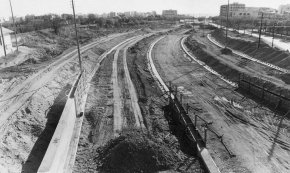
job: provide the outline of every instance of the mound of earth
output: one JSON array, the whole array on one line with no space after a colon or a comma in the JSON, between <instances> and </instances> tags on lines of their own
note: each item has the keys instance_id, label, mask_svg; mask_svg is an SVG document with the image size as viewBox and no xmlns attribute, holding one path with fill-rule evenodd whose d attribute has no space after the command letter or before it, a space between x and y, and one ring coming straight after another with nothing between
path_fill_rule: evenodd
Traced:
<instances>
[{"instance_id":1,"label":"mound of earth","mask_svg":"<svg viewBox=\"0 0 290 173\"><path fill-rule=\"evenodd\" d=\"M222 50L221 48L221 53L227 55L231 55L232 54L232 50L231 50L227 48L223 48Z\"/></svg>"},{"instance_id":2,"label":"mound of earth","mask_svg":"<svg viewBox=\"0 0 290 173\"><path fill-rule=\"evenodd\" d=\"M98 156L93 159L99 164L98 168L100 172L122 172L126 173L145 172L156 172L161 171L168 170L173 168L178 157L166 146L160 141L151 136L146 135L142 132L138 130L129 130L124 132L118 137L108 142L105 146L98 149Z\"/></svg>"}]
</instances>

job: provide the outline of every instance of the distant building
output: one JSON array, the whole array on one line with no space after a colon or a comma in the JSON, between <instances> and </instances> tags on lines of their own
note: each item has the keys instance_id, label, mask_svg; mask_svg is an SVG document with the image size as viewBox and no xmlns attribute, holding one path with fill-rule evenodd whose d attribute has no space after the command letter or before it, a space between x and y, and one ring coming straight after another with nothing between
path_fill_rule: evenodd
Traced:
<instances>
[{"instance_id":1,"label":"distant building","mask_svg":"<svg viewBox=\"0 0 290 173\"><path fill-rule=\"evenodd\" d=\"M261 7L259 10L258 17L261 17L263 13L263 18L267 19L268 17L268 19L273 18L277 18L278 16L278 10L271 8L265 7Z\"/></svg>"},{"instance_id":2,"label":"distant building","mask_svg":"<svg viewBox=\"0 0 290 173\"><path fill-rule=\"evenodd\" d=\"M135 17L138 16L138 12L134 11L133 10L130 14L131 17Z\"/></svg>"},{"instance_id":3,"label":"distant building","mask_svg":"<svg viewBox=\"0 0 290 173\"><path fill-rule=\"evenodd\" d=\"M124 12L124 16L126 17L130 17L131 15L131 13L129 12Z\"/></svg>"},{"instance_id":4,"label":"distant building","mask_svg":"<svg viewBox=\"0 0 290 173\"><path fill-rule=\"evenodd\" d=\"M290 14L290 4L285 4L287 5L280 5L278 9L278 13L282 15L289 14Z\"/></svg>"},{"instance_id":5,"label":"distant building","mask_svg":"<svg viewBox=\"0 0 290 173\"><path fill-rule=\"evenodd\" d=\"M235 17L252 18L256 18L261 17L262 13L264 18L272 18L276 16L278 11L272 8L262 7L245 7L245 9L241 9L236 11L233 11L231 16L229 17Z\"/></svg>"},{"instance_id":6,"label":"distant building","mask_svg":"<svg viewBox=\"0 0 290 173\"><path fill-rule=\"evenodd\" d=\"M13 50L12 44L11 35L9 35L13 33L13 31L6 28L2 27L3 34L3 37L2 38L1 31L0 34L0 57L5 55L4 52L4 47L6 48L5 49L7 54L13 52L14 48ZM5 42L5 46L4 46L4 41ZM4 40L3 42L3 38L4 37Z\"/></svg>"},{"instance_id":7,"label":"distant building","mask_svg":"<svg viewBox=\"0 0 290 173\"><path fill-rule=\"evenodd\" d=\"M116 12L110 12L109 15L110 18L116 17Z\"/></svg>"},{"instance_id":8,"label":"distant building","mask_svg":"<svg viewBox=\"0 0 290 173\"><path fill-rule=\"evenodd\" d=\"M164 17L169 18L173 18L178 16L178 14L177 10L163 10L162 15Z\"/></svg>"},{"instance_id":9,"label":"distant building","mask_svg":"<svg viewBox=\"0 0 290 173\"><path fill-rule=\"evenodd\" d=\"M234 16L232 15L238 11L245 10L245 4L235 3L231 3L233 4L229 4L229 14L228 16L230 17ZM228 5L221 5L220 8L220 16L225 17L227 17L228 8Z\"/></svg>"}]
</instances>

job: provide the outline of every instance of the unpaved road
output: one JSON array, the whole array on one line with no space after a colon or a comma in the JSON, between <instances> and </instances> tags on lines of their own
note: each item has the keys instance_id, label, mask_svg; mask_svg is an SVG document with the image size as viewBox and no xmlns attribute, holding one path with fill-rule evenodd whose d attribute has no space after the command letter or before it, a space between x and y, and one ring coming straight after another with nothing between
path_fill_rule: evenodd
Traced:
<instances>
[{"instance_id":1,"label":"unpaved road","mask_svg":"<svg viewBox=\"0 0 290 173\"><path fill-rule=\"evenodd\" d=\"M169 35L159 42L155 47L153 51L153 55L154 61L159 73L164 81L172 81L174 85L178 86L180 92L185 95L184 102L189 102L193 109L192 113L196 113L209 122L214 122L210 127L223 136L224 141L236 156L231 158L219 140L214 134L209 132L208 144L208 148L215 161L222 172L267 172L271 173L280 172L284 173L289 172L290 166L290 157L289 120L280 116L276 116L273 112L266 108L259 105L253 101L235 92L233 88L214 75L211 74L195 62L191 62L181 49L180 44L181 35ZM227 109L236 116L232 116L226 113ZM191 119L195 120L193 114ZM202 121L198 123L202 126ZM237 115L240 119L235 118ZM201 126L198 127L202 130Z\"/></svg>"},{"instance_id":2,"label":"unpaved road","mask_svg":"<svg viewBox=\"0 0 290 173\"><path fill-rule=\"evenodd\" d=\"M126 59L127 48L143 38L145 36L139 36L132 39L116 48L116 50L105 58L102 65L93 78L91 84L91 88L89 92L86 109L87 114L82 129L74 172L95 171L88 166L88 163L93 165L95 163L89 163L88 160L91 150L105 144L114 137L116 137L121 130L128 128L145 128L137 97L134 86L130 77Z\"/></svg>"},{"instance_id":3,"label":"unpaved road","mask_svg":"<svg viewBox=\"0 0 290 173\"><path fill-rule=\"evenodd\" d=\"M128 114L130 113L134 115L135 123L136 128L145 128L142 115L139 106L137 102L138 101L134 86L130 77L129 71L127 66L126 57L126 52L129 46L130 46L137 42L141 38L134 38L133 40L120 46L116 51L114 55L112 76L114 96L114 121L113 119L114 125L114 136L118 136L118 133L123 129L121 128L128 125L126 124L130 124L128 119L124 118ZM121 48L123 53L124 54L120 54ZM125 92L127 94L121 94ZM129 100L130 104L127 103ZM125 112L123 111L128 110Z\"/></svg>"},{"instance_id":4,"label":"unpaved road","mask_svg":"<svg viewBox=\"0 0 290 173\"><path fill-rule=\"evenodd\" d=\"M15 86L11 86L5 95L1 97L0 110L1 110L0 121L1 127L0 160L0 164L6 167L11 172L28 172L26 173L36 172L44 155L64 106L68 92L79 71L76 56L76 50L62 56L55 62L30 77L20 84ZM134 33L115 34L82 47L83 65L86 70L91 70L97 62L97 58L105 51L113 47L127 38L134 36Z\"/></svg>"},{"instance_id":5,"label":"unpaved road","mask_svg":"<svg viewBox=\"0 0 290 173\"><path fill-rule=\"evenodd\" d=\"M153 78L149 70L147 58L147 52L150 45L158 36L154 36L140 41L136 44L134 44L139 39L123 44L105 58L92 80L90 89L86 105L86 111L79 143L74 172L97 172L100 165L98 165L99 161L96 158L99 149L116 136L115 125L117 124L118 129L133 131L138 127L137 123L142 119L147 130L146 133L153 135L169 147L178 157L174 166L174 172L204 172L204 168L198 157L192 151L181 133L176 136L171 134L168 122L164 116L162 108L167 103L162 96L162 92ZM115 101L119 101L117 109L119 118L115 118ZM142 117L138 116L140 110ZM134 108L134 103L139 109ZM142 122L140 122L140 129L142 126ZM119 123L114 123L117 119Z\"/></svg>"}]
</instances>

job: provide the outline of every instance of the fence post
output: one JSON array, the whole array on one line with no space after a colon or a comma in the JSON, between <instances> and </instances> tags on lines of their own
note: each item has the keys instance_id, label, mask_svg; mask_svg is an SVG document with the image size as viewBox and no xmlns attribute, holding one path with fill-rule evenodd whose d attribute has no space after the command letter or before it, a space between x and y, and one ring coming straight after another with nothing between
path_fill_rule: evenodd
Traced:
<instances>
[{"instance_id":1,"label":"fence post","mask_svg":"<svg viewBox=\"0 0 290 173\"><path fill-rule=\"evenodd\" d=\"M249 79L248 84L249 82L249 87L248 88L250 94L251 92L251 79Z\"/></svg>"},{"instance_id":2,"label":"fence post","mask_svg":"<svg viewBox=\"0 0 290 173\"><path fill-rule=\"evenodd\" d=\"M195 113L195 129L197 129L197 115Z\"/></svg>"},{"instance_id":3,"label":"fence post","mask_svg":"<svg viewBox=\"0 0 290 173\"><path fill-rule=\"evenodd\" d=\"M175 88L175 99L177 99L177 85Z\"/></svg>"},{"instance_id":4,"label":"fence post","mask_svg":"<svg viewBox=\"0 0 290 173\"><path fill-rule=\"evenodd\" d=\"M262 96L262 100L264 100L265 90L265 85L263 83Z\"/></svg>"},{"instance_id":5,"label":"fence post","mask_svg":"<svg viewBox=\"0 0 290 173\"><path fill-rule=\"evenodd\" d=\"M205 147L206 149L207 137L207 127L204 127L204 137L205 143Z\"/></svg>"}]
</instances>

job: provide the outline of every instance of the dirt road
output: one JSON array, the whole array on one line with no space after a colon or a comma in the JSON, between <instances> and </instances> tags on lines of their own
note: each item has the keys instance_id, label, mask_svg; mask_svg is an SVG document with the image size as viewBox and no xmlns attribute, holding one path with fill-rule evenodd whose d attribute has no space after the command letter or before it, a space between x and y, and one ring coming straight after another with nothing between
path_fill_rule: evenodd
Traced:
<instances>
[{"instance_id":1,"label":"dirt road","mask_svg":"<svg viewBox=\"0 0 290 173\"><path fill-rule=\"evenodd\" d=\"M212 122L211 128L223 136L224 141L228 147L237 157L231 157L215 134L209 132L208 144L208 148L215 161L222 172L288 172L290 168L290 159L289 120L280 116L276 116L273 112L238 93L229 85L214 75L211 74L195 62L186 57L180 46L180 40L183 35L169 35L159 42L155 47L153 51L153 55L154 61L159 73L164 81L171 81L174 85L178 86L178 90L185 95L184 102L189 102L192 107L192 118L194 118L193 113L197 114L209 122ZM259 73L263 74L263 67L254 64L245 67L245 69L254 69ZM225 57L230 61L237 61L236 58ZM200 121L198 126L202 132L202 122Z\"/></svg>"},{"instance_id":2,"label":"dirt road","mask_svg":"<svg viewBox=\"0 0 290 173\"><path fill-rule=\"evenodd\" d=\"M78 73L78 65L76 57L76 50L63 55L58 60L39 71L21 82L15 82L15 84L4 90L7 93L1 97L0 109L1 111L0 121L1 127L1 133L0 156L0 164L6 166L10 172L35 172L40 164L58 121L66 101L67 94ZM115 34L96 41L82 47L83 65L86 70L92 69L97 62L97 58L105 51L113 47L117 44L130 37L134 36L134 32L120 34Z\"/></svg>"},{"instance_id":3,"label":"dirt road","mask_svg":"<svg viewBox=\"0 0 290 173\"><path fill-rule=\"evenodd\" d=\"M95 149L105 144L114 137L117 137L120 131L127 128L145 128L137 97L134 86L130 77L126 59L126 54L128 47L132 45L144 37L143 35L132 39L120 46L106 58L93 78L92 83L87 102L86 111L87 112L82 131L75 166L75 172L81 172L90 170L91 167L95 166L87 161L93 149ZM91 170L97 170L95 168Z\"/></svg>"},{"instance_id":4,"label":"dirt road","mask_svg":"<svg viewBox=\"0 0 290 173\"><path fill-rule=\"evenodd\" d=\"M87 102L86 111L78 149L74 172L94 172L98 171L100 167L98 157L99 151L108 144L112 144L117 145L118 142L110 139L116 139L119 130L134 132L138 126L139 121L140 127L145 126L146 130L144 134L157 138L159 142L168 147L171 153L177 156L174 166L174 172L204 172L203 166L198 158L189 148L188 144L183 140L179 141L182 135L176 137L170 133L169 125L163 114L162 108L166 103L163 97L160 89L150 73L147 58L147 52L150 45L157 36L153 36L140 41L134 40L118 47L115 52L112 53L105 58L92 80ZM140 154L134 150L132 153L126 153L126 157L131 154L138 156ZM110 165L113 167L123 162L119 160ZM117 151L122 153L124 149L131 148L129 146ZM158 153L158 155L168 155L165 153ZM115 117L116 107L118 119ZM118 106L114 106L118 100ZM131 167L134 168L134 162Z\"/></svg>"}]
</instances>

